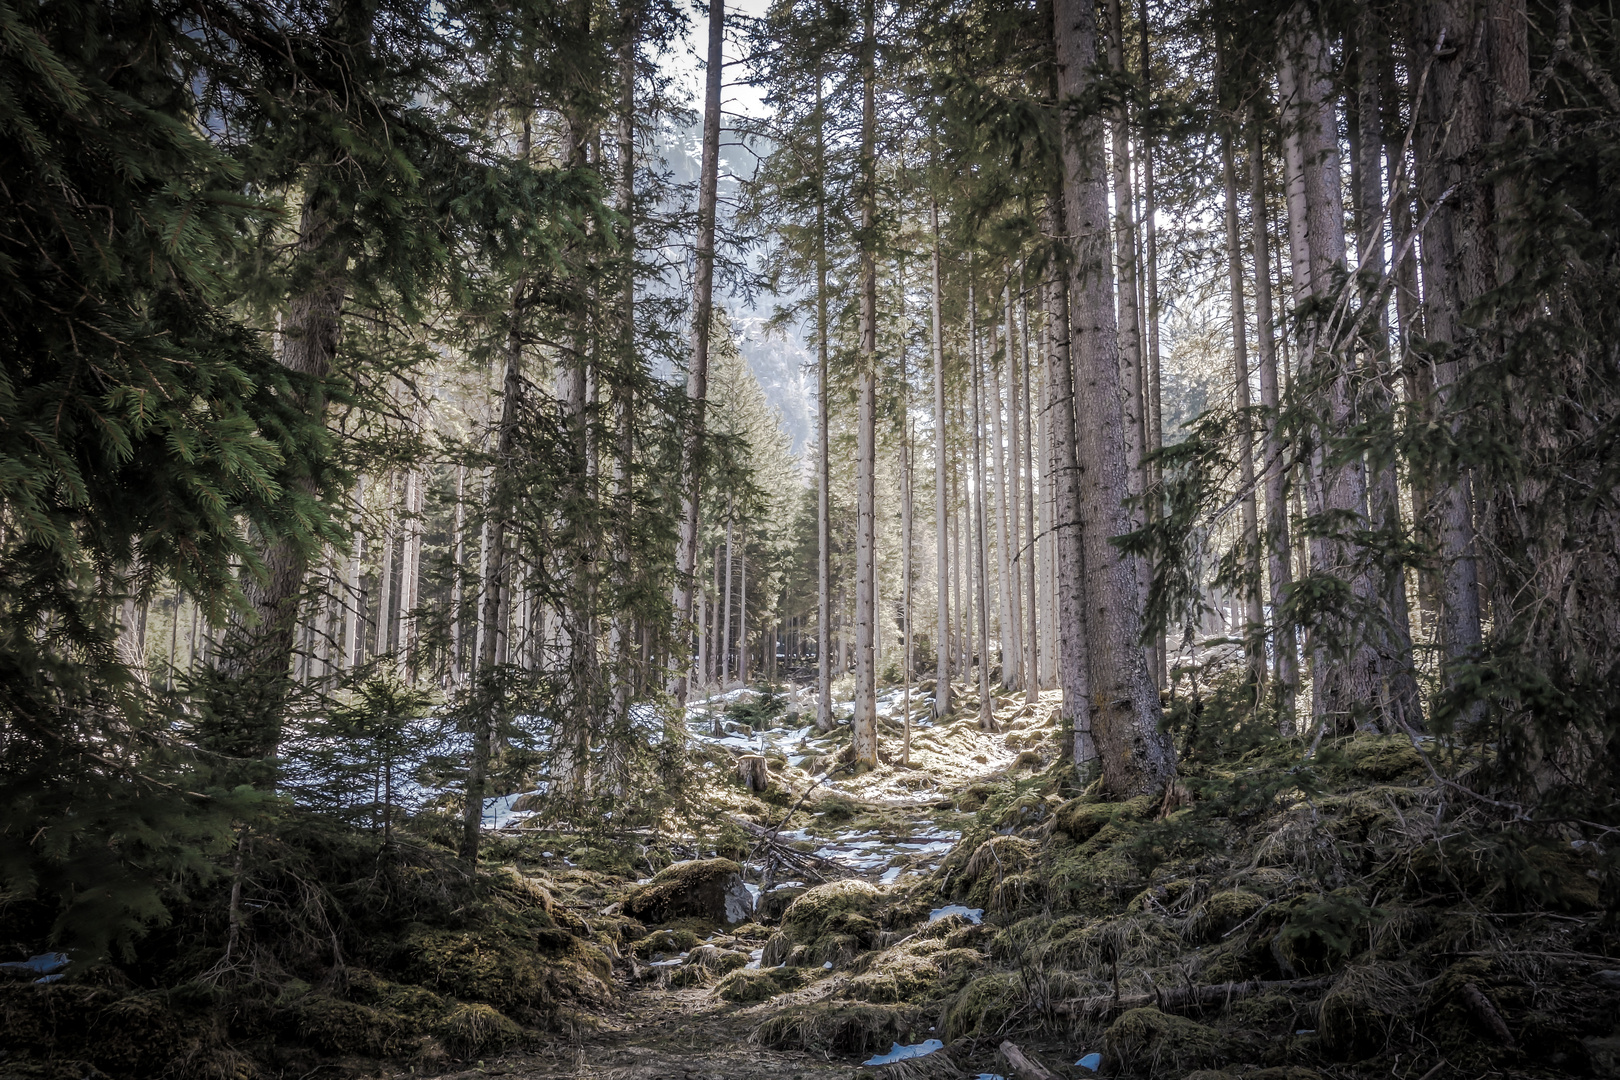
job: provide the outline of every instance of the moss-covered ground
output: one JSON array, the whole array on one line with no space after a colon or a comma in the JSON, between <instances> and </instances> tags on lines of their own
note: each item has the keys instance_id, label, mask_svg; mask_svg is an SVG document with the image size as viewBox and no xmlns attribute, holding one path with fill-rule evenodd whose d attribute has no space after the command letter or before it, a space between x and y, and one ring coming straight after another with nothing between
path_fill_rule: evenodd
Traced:
<instances>
[{"instance_id":1,"label":"moss-covered ground","mask_svg":"<svg viewBox=\"0 0 1620 1080\"><path fill-rule=\"evenodd\" d=\"M229 975L267 988L223 1010L220 974L200 975L179 934L158 959L190 978L0 985L0 1025L10 1038L0 1077L456 1076L686 1078L1012 1075L998 1049L1009 1039L1064 1078L1097 1075L1073 1063L1095 1051L1103 1075L1211 1080L1465 1080L1620 1074L1620 936L1610 919L1612 871L1606 852L1551 829L1529 834L1437 779L1409 738L1368 735L1324 740L1312 758L1298 741L1253 736L1184 747L1176 797L1110 800L1058 759L1052 699L1000 701L996 734L963 717L913 729L911 762L818 784L842 738L778 729L767 792L747 792L724 767L728 746L711 739L694 751L713 760L706 796L716 816L707 835L618 839L521 829L491 840L485 871L473 878L426 858L391 867L393 906L333 931L344 952L340 971L323 941L253 960L267 970ZM684 889L726 890L734 868L761 894L746 922L719 919ZM932 1068L861 1070L869 1053L933 1037L947 1044ZM1467 768L1432 741L1420 749L1455 776ZM947 904L975 913L929 918Z\"/></svg>"}]
</instances>

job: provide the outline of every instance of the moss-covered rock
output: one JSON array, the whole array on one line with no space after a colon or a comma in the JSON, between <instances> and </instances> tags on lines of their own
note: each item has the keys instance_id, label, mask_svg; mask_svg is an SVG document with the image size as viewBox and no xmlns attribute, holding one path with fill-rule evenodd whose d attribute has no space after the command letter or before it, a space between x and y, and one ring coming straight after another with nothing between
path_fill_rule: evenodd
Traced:
<instances>
[{"instance_id":1,"label":"moss-covered rock","mask_svg":"<svg viewBox=\"0 0 1620 1080\"><path fill-rule=\"evenodd\" d=\"M1026 1002L1026 994L1022 980L1016 973L998 972L974 979L952 998L944 1010L941 1027L946 1041L987 1036L1000 1030L1007 1019Z\"/></svg>"},{"instance_id":2,"label":"moss-covered rock","mask_svg":"<svg viewBox=\"0 0 1620 1080\"><path fill-rule=\"evenodd\" d=\"M1256 915L1266 903L1265 899L1247 890L1225 890L1212 895L1195 909L1187 922L1184 933L1189 942L1206 943L1218 941Z\"/></svg>"},{"instance_id":3,"label":"moss-covered rock","mask_svg":"<svg viewBox=\"0 0 1620 1080\"><path fill-rule=\"evenodd\" d=\"M794 1049L845 1055L859 1055L887 1049L894 1042L908 1040L912 1021L904 1009L895 1006L847 1003L817 1003L786 1008L772 1015L753 1032L752 1040L769 1049Z\"/></svg>"},{"instance_id":4,"label":"moss-covered rock","mask_svg":"<svg viewBox=\"0 0 1620 1080\"><path fill-rule=\"evenodd\" d=\"M1149 819L1157 809L1157 800L1145 795L1121 802L1099 802L1083 796L1061 804L1056 811L1057 828L1066 834L1077 843L1088 841L1107 825L1116 821L1132 822Z\"/></svg>"},{"instance_id":5,"label":"moss-covered rock","mask_svg":"<svg viewBox=\"0 0 1620 1080\"><path fill-rule=\"evenodd\" d=\"M714 994L723 1000L744 1004L751 1004L767 1000L800 985L807 976L802 970L777 968L763 969L740 968L726 975L715 987Z\"/></svg>"},{"instance_id":6,"label":"moss-covered rock","mask_svg":"<svg viewBox=\"0 0 1620 1080\"><path fill-rule=\"evenodd\" d=\"M747 921L753 916L753 899L742 881L740 865L728 859L707 859L676 863L659 872L648 884L633 889L623 902L623 913L651 925L665 924L680 919L695 919L718 925L736 925Z\"/></svg>"},{"instance_id":7,"label":"moss-covered rock","mask_svg":"<svg viewBox=\"0 0 1620 1080\"><path fill-rule=\"evenodd\" d=\"M1387 965L1351 965L1342 972L1321 1002L1316 1026L1324 1051L1337 1060L1358 1060L1373 1056L1385 1047L1398 1023L1411 1012L1414 1002L1413 990Z\"/></svg>"},{"instance_id":8,"label":"moss-covered rock","mask_svg":"<svg viewBox=\"0 0 1620 1080\"><path fill-rule=\"evenodd\" d=\"M598 1004L608 1000L611 963L601 950L559 930L538 932L530 942L496 931L458 931L431 929L417 926L405 936L403 967L408 978L441 994L467 1001L484 1002L504 1011L523 1008L545 1010L567 1003Z\"/></svg>"},{"instance_id":9,"label":"moss-covered rock","mask_svg":"<svg viewBox=\"0 0 1620 1080\"><path fill-rule=\"evenodd\" d=\"M1226 1039L1219 1031L1181 1016L1163 1013L1152 1006L1127 1010L1109 1026L1103 1038L1105 1064L1109 1069L1140 1075L1169 1075L1218 1066L1227 1055Z\"/></svg>"},{"instance_id":10,"label":"moss-covered rock","mask_svg":"<svg viewBox=\"0 0 1620 1080\"><path fill-rule=\"evenodd\" d=\"M659 930L647 935L634 943L632 950L637 957L647 960L655 960L669 958L688 951L696 947L700 940L697 934L690 929L681 928L672 930Z\"/></svg>"},{"instance_id":11,"label":"moss-covered rock","mask_svg":"<svg viewBox=\"0 0 1620 1080\"><path fill-rule=\"evenodd\" d=\"M294 1039L321 1051L347 1056L396 1057L414 1047L419 1029L400 1014L390 1009L374 1007L323 995L311 994L280 1014L280 1023L285 1033Z\"/></svg>"},{"instance_id":12,"label":"moss-covered rock","mask_svg":"<svg viewBox=\"0 0 1620 1080\"><path fill-rule=\"evenodd\" d=\"M509 1018L488 1005L476 1004L462 1004L454 1007L434 1028L434 1034L450 1053L462 1058L470 1058L507 1049L517 1044L522 1038L522 1029Z\"/></svg>"},{"instance_id":13,"label":"moss-covered rock","mask_svg":"<svg viewBox=\"0 0 1620 1080\"><path fill-rule=\"evenodd\" d=\"M767 942L761 963L768 967L783 963L793 966L822 965L830 961L836 965L846 964L861 952L877 946L881 928L874 917L884 894L870 883L857 879L842 879L811 888L796 899L783 915L781 930Z\"/></svg>"}]
</instances>

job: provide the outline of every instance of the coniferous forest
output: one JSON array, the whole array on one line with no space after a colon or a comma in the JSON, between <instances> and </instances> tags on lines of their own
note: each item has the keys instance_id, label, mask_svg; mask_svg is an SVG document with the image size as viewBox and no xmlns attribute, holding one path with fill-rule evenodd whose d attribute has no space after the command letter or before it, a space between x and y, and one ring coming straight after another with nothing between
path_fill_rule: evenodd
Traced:
<instances>
[{"instance_id":1,"label":"coniferous forest","mask_svg":"<svg viewBox=\"0 0 1620 1080\"><path fill-rule=\"evenodd\" d=\"M0 1080L228 1080L498 1073L519 1077L1179 1078L1277 1080L1620 1076L1620 11L1600 0L762 0L740 9L667 0L0 0Z\"/></svg>"}]
</instances>

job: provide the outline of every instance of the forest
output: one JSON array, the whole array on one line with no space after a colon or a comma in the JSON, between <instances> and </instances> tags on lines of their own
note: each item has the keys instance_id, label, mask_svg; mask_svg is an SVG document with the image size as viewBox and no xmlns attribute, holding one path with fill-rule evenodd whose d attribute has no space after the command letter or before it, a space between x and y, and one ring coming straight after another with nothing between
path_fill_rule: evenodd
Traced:
<instances>
[{"instance_id":1,"label":"forest","mask_svg":"<svg viewBox=\"0 0 1620 1080\"><path fill-rule=\"evenodd\" d=\"M432 1075L1066 1080L1097 1075L1238 1080L1620 1076L1620 74L1620 10L1595 0L749 0L133 0L0 0L0 1080L203 1080Z\"/></svg>"}]
</instances>

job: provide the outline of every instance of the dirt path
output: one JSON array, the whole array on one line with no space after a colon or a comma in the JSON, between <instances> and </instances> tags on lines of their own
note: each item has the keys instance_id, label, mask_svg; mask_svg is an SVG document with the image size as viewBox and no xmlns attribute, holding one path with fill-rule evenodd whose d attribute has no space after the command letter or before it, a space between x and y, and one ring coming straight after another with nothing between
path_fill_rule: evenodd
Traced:
<instances>
[{"instance_id":1,"label":"dirt path","mask_svg":"<svg viewBox=\"0 0 1620 1080\"><path fill-rule=\"evenodd\" d=\"M593 1080L742 1080L757 1077L803 1080L858 1077L862 1072L852 1059L832 1059L804 1052L765 1050L750 1043L749 1036L764 1019L791 1003L805 1003L836 994L849 976L834 971L802 988L759 1004L741 1005L720 1000L707 986L670 990L650 981L634 982L627 970L617 970L615 1002L605 1014L584 1017L579 1028L544 1045L447 1074L451 1077L505 1076L527 1080L586 1078ZM1046 716L1020 708L1006 708L999 733L982 733L969 721L937 725L919 716L914 725L910 765L889 764L858 778L825 781L823 793L848 797L852 808L839 813L800 814L779 837L882 887L899 888L936 868L949 852L970 815L949 808L948 798L971 784L1014 767L1021 752L1044 735ZM763 731L714 735L701 707L689 718L696 740L735 751L775 754L774 771L801 792L816 782L804 765L823 770L840 747L843 732L824 736L791 721ZM879 708L887 716L899 715L897 695L886 695ZM777 887L793 888L802 882L777 880Z\"/></svg>"}]
</instances>

